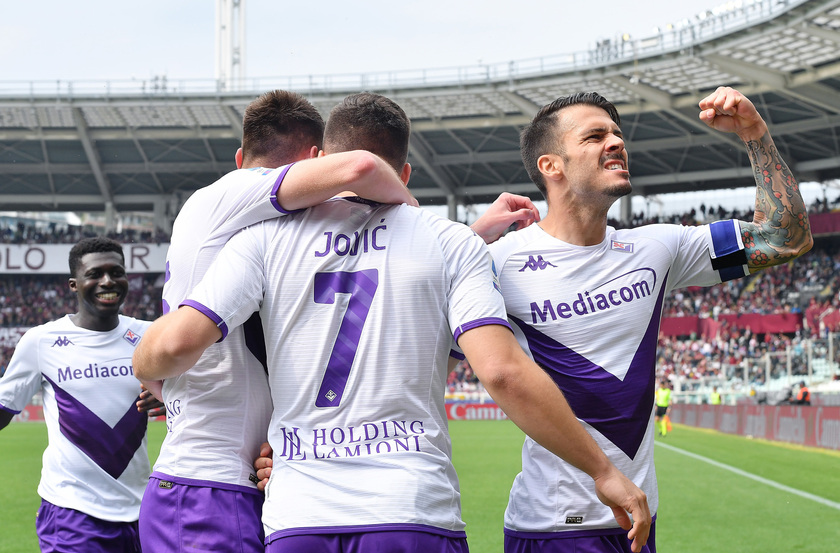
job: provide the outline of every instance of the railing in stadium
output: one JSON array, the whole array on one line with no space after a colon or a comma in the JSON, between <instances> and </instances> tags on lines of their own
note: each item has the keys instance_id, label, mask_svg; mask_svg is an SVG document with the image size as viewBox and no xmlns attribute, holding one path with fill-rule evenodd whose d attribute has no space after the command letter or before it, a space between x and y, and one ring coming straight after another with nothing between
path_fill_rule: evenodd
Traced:
<instances>
[{"instance_id":1,"label":"railing in stadium","mask_svg":"<svg viewBox=\"0 0 840 553\"><path fill-rule=\"evenodd\" d=\"M341 90L364 90L469 85L507 81L641 59L688 48L701 43L771 19L783 12L802 4L808 0L732 0L718 7L656 30L652 36L636 40L626 34L612 39L600 40L591 50L493 64L429 69L405 70L358 74L316 75L248 78L228 84L212 79L195 79L173 80L164 75L145 80L73 81L0 81L0 96L73 98L84 96L108 97L134 95L149 96L164 96L176 94L219 95L277 87L312 93Z\"/></svg>"}]
</instances>

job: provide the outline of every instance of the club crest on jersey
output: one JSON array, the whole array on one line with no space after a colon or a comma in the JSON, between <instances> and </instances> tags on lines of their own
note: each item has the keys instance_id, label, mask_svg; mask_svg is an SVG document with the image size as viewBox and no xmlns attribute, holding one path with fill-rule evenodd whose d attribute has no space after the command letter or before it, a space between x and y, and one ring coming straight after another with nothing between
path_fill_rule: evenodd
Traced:
<instances>
[{"instance_id":1,"label":"club crest on jersey","mask_svg":"<svg viewBox=\"0 0 840 553\"><path fill-rule=\"evenodd\" d=\"M123 338L129 343L136 346L139 341L141 337L140 335L136 333L129 329L124 333Z\"/></svg>"},{"instance_id":2,"label":"club crest on jersey","mask_svg":"<svg viewBox=\"0 0 840 553\"><path fill-rule=\"evenodd\" d=\"M536 260L534 256L529 256L528 260L525 264L518 272L523 272L527 269L531 269L532 271L543 270L549 267L557 267L551 263L546 261L540 256L536 256Z\"/></svg>"},{"instance_id":3,"label":"club crest on jersey","mask_svg":"<svg viewBox=\"0 0 840 553\"><path fill-rule=\"evenodd\" d=\"M612 240L611 243L611 249L615 251L619 251L627 253L633 253L634 244L629 242L623 242Z\"/></svg>"},{"instance_id":4,"label":"club crest on jersey","mask_svg":"<svg viewBox=\"0 0 840 553\"><path fill-rule=\"evenodd\" d=\"M58 337L51 347L57 347L55 346L61 347L70 345L74 345L72 341L67 338L66 336Z\"/></svg>"}]
</instances>

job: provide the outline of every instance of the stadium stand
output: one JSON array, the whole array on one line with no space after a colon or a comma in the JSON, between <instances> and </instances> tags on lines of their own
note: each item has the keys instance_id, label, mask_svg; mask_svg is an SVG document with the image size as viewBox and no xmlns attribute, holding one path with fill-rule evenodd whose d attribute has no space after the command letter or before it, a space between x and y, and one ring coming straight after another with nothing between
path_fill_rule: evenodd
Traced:
<instances>
[{"instance_id":1,"label":"stadium stand","mask_svg":"<svg viewBox=\"0 0 840 553\"><path fill-rule=\"evenodd\" d=\"M120 232L114 232L102 233L92 229L71 225L63 225L54 222L42 223L18 221L11 225L0 225L0 243L9 244L75 244L81 239L99 235L103 235L123 243L168 243L169 235L161 231L127 229Z\"/></svg>"},{"instance_id":2,"label":"stadium stand","mask_svg":"<svg viewBox=\"0 0 840 553\"><path fill-rule=\"evenodd\" d=\"M537 196L519 161L518 132L542 104L576 90L599 90L618 104L633 165L634 186L641 196L753 185L739 147L697 124L696 105L710 82L728 82L749 93L771 123L776 141L800 178L827 184L840 176L840 48L840 8L835 0L751 0L728 3L674 25L658 28L654 37L601 39L594 50L472 68L390 72L358 76L308 76L276 81L277 86L304 93L325 113L343 93L364 89L392 92L412 118L412 189L423 202L447 203L454 219L455 207L492 200L501 190ZM228 93L170 79L166 83L97 83L86 89L77 82L0 84L0 177L4 185L0 197L6 209L98 211L150 210L161 229L189 194L232 168L232 153L238 145L242 110L263 85ZM812 205L813 227L825 229L814 250L792 266L781 266L740 281L705 289L684 289L665 301L659 370L680 389L701 395L716 382L747 393L750 385L778 392L801 374L828 382L840 373L834 334L840 330L840 255L836 235L840 233L839 198L821 200ZM32 326L69 311L65 279L5 277L0 278L0 329ZM67 224L20 222L4 226L0 217L0 244L68 244L98 231ZM711 203L671 216L621 211L625 221L610 220L616 228L654 223L697 224L725 218L751 219L751 209L731 211ZM159 315L159 275L144 275L125 312L145 319ZM124 243L167 243L165 232L130 230L107 234ZM460 365L449 378L452 392L474 392L478 386L468 367ZM794 331L759 331L741 323L770 320L797 323ZM12 334L0 347L0 372L8 356Z\"/></svg>"},{"instance_id":3,"label":"stadium stand","mask_svg":"<svg viewBox=\"0 0 840 553\"><path fill-rule=\"evenodd\" d=\"M796 263L772 268L747 278L708 288L690 288L677 291L665 300L657 375L669 378L679 391L700 396L714 383L726 383L730 391L736 382L743 393L750 386L764 387L771 381L808 375L807 363L801 359L808 344L840 330L840 238L825 236L817 240L814 249ZM73 311L74 300L63 276L35 275L25 277L4 274L0 278L0 328L26 329ZM95 232L79 227L23 222L3 229L1 236L4 243L72 243ZM132 292L123 310L129 315L152 320L160 315L161 274L132 275ZM801 318L796 332L758 332L729 323L725 315L747 315L798 314ZM750 210L734 211L701 207L666 217L645 218L642 214L635 215L628 225L667 222L698 224L721 217L752 218ZM468 398L480 396L483 389L467 364L462 361L450 375L448 385L452 397ZM720 322L712 335L667 333L668 321L691 317ZM167 242L168 236L159 232L129 230L109 236L126 243ZM838 355L832 359L817 359L811 363L818 376L831 380ZM3 340L0 352L0 371L14 348L9 340ZM812 213L825 212L826 206L821 202L812 206Z\"/></svg>"}]
</instances>

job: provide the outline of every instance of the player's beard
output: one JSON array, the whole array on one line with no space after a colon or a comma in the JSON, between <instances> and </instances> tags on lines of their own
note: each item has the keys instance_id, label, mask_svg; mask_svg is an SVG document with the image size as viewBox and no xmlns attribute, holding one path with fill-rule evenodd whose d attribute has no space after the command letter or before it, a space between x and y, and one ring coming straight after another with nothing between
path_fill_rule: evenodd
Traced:
<instances>
[{"instance_id":1,"label":"player's beard","mask_svg":"<svg viewBox=\"0 0 840 553\"><path fill-rule=\"evenodd\" d=\"M628 179L628 182L613 185L608 187L605 192L607 196L617 199L629 195L632 191L632 186Z\"/></svg>"}]
</instances>

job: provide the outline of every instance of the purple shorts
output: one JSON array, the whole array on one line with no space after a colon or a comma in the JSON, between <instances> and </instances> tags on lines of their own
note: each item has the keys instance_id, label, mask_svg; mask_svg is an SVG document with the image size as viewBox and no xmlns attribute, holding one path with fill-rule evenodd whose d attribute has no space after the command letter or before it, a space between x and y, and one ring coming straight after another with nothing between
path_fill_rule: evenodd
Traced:
<instances>
[{"instance_id":1,"label":"purple shorts","mask_svg":"<svg viewBox=\"0 0 840 553\"><path fill-rule=\"evenodd\" d=\"M230 490L214 487L194 481L155 474L150 477L141 505L139 527L143 553L211 552L250 553L262 553L264 535L261 519L263 494L255 489L232 485Z\"/></svg>"},{"instance_id":2,"label":"purple shorts","mask_svg":"<svg viewBox=\"0 0 840 553\"><path fill-rule=\"evenodd\" d=\"M457 538L419 531L393 531L377 531L350 533L297 535L278 538L266 544L265 553L310 553L315 551L325 553L426 553L430 552L441 553L468 553L469 549L466 538Z\"/></svg>"},{"instance_id":3,"label":"purple shorts","mask_svg":"<svg viewBox=\"0 0 840 553\"><path fill-rule=\"evenodd\" d=\"M575 536L563 537L554 537L559 534L539 534L540 537L526 538L505 530L504 553L631 553L631 541L626 538L626 531L619 529L618 531L602 535L584 535L580 532L574 532ZM651 526L649 535L646 545L642 548L641 553L656 553L655 540L655 521Z\"/></svg>"},{"instance_id":4,"label":"purple shorts","mask_svg":"<svg viewBox=\"0 0 840 553\"><path fill-rule=\"evenodd\" d=\"M36 529L41 551L45 553L70 553L82 551L93 553L141 553L137 522L118 522L102 520L73 509L58 507L43 499L36 518Z\"/></svg>"}]
</instances>

